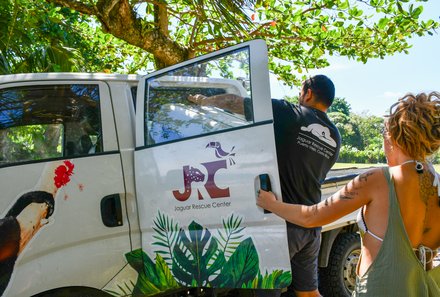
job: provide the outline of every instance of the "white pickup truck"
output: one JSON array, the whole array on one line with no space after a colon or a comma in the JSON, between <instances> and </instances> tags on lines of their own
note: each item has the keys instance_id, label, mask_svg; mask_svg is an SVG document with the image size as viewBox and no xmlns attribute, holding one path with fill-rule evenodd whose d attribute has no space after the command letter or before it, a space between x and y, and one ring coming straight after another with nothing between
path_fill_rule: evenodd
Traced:
<instances>
[{"instance_id":1,"label":"white pickup truck","mask_svg":"<svg viewBox=\"0 0 440 297\"><path fill-rule=\"evenodd\" d=\"M291 281L285 221L256 207L255 201L262 177L270 176L272 191L281 197L274 140L266 44L262 41L251 41L197 58L145 76L78 73L0 75L0 296L209 296L241 296L252 288L285 288ZM348 296L354 280L354 267L358 260L359 245L353 214L324 227L320 263L321 290L332 296ZM213 106L199 106L187 100L193 94L208 96L231 94L244 97L251 102L252 109L240 114ZM323 185L324 198L346 183L353 175L329 178Z\"/></svg>"}]
</instances>

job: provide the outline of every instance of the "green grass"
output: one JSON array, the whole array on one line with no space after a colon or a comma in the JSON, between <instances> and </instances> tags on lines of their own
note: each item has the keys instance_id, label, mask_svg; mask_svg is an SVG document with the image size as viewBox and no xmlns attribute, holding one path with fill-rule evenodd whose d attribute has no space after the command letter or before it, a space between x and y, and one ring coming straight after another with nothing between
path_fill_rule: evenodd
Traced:
<instances>
[{"instance_id":1,"label":"green grass","mask_svg":"<svg viewBox=\"0 0 440 297\"><path fill-rule=\"evenodd\" d=\"M366 168L379 166L383 166L386 164L376 164L378 163L373 164L353 163L335 163L332 169L336 169L353 168Z\"/></svg>"},{"instance_id":2,"label":"green grass","mask_svg":"<svg viewBox=\"0 0 440 297\"><path fill-rule=\"evenodd\" d=\"M368 164L356 163L337 163L331 168L334 169L353 168L353 167L358 168L365 168L372 167L383 166L387 164L375 163ZM435 164L434 167L436 171L440 173L440 164Z\"/></svg>"}]
</instances>

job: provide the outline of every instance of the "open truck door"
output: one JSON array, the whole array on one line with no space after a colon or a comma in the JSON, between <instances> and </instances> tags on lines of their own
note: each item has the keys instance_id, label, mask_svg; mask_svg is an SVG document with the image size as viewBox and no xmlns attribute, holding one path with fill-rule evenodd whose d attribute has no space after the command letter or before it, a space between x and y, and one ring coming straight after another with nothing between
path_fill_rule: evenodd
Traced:
<instances>
[{"instance_id":1,"label":"open truck door","mask_svg":"<svg viewBox=\"0 0 440 297\"><path fill-rule=\"evenodd\" d=\"M274 215L256 206L257 190L269 187L280 198L281 194L275 147L267 55L267 50L264 40L255 40L199 57L145 76L139 83L137 96L135 173L142 241L142 248L127 254L128 261L139 273L136 288L137 292L145 294L187 287L240 288L263 288L267 289L287 287L291 280L291 275L285 221Z\"/></svg>"}]
</instances>

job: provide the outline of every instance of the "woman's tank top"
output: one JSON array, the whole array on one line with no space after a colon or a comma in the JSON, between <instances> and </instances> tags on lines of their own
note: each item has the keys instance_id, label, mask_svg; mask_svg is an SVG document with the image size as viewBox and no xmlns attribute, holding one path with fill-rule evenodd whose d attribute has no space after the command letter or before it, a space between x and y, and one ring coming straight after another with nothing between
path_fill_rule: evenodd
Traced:
<instances>
[{"instance_id":1,"label":"woman's tank top","mask_svg":"<svg viewBox=\"0 0 440 297\"><path fill-rule=\"evenodd\" d=\"M440 266L426 272L414 252L406 232L404 224L402 219L393 181L387 166L383 170L389 186L389 212L388 225L382 245L375 259L364 275L357 278L355 290L353 296L389 297L393 296L406 297L424 297L426 296L435 297L440 297Z\"/></svg>"}]
</instances>

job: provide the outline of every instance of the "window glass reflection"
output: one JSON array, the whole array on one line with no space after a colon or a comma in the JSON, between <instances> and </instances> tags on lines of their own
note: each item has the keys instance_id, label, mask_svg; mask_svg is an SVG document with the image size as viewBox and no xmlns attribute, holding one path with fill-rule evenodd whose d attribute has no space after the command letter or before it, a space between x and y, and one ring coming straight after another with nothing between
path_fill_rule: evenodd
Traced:
<instances>
[{"instance_id":1,"label":"window glass reflection","mask_svg":"<svg viewBox=\"0 0 440 297\"><path fill-rule=\"evenodd\" d=\"M158 77L151 78L147 81L145 98L146 102L145 106L146 144L149 145L166 142L247 125L253 123L250 82L249 50L245 48L214 59L193 64L166 73Z\"/></svg>"}]
</instances>

